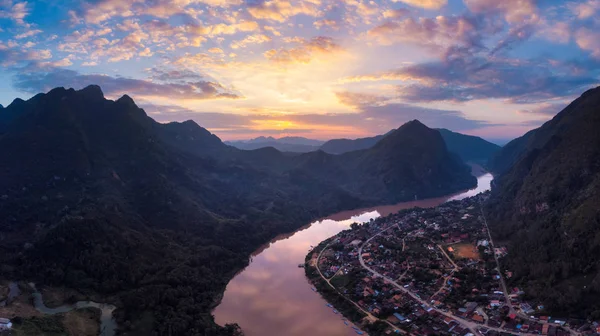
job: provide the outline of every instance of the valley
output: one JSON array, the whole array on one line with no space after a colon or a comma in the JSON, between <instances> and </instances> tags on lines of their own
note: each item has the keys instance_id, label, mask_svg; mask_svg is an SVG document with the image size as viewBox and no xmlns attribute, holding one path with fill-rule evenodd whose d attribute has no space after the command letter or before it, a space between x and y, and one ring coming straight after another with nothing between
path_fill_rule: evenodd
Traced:
<instances>
[{"instance_id":1,"label":"valley","mask_svg":"<svg viewBox=\"0 0 600 336\"><path fill-rule=\"evenodd\" d=\"M310 288L314 286L307 281L304 269L296 267L298 263L303 263L307 251L321 241L349 228L354 223L360 223L415 207L434 207L447 201L468 197L489 189L492 178L491 174L483 172L478 167L474 166L478 182L477 188L454 195L438 198L407 202L389 206L383 206L342 212L327 217L299 230L293 234L276 238L263 248L254 253L248 266L230 281L220 304L214 311L216 321L221 325L237 321L247 336L255 336L269 334L338 336L356 335L354 329L344 323L341 315L333 313L332 308L326 307L328 297L323 298Z\"/></svg>"}]
</instances>

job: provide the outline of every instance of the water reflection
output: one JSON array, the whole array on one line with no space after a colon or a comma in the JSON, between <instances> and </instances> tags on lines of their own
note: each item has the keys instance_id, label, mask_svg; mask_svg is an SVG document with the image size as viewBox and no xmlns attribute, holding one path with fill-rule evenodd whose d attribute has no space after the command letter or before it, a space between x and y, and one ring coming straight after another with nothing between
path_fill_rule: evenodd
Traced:
<instances>
[{"instance_id":1,"label":"water reflection","mask_svg":"<svg viewBox=\"0 0 600 336\"><path fill-rule=\"evenodd\" d=\"M228 285L221 304L214 311L216 321L221 325L232 322L238 323L247 336L281 335L300 336L337 336L356 335L354 331L343 323L339 315L335 315L318 293L313 292L310 285L304 275L304 270L296 266L303 262L309 248L347 228L354 222L363 222L404 209L414 207L432 207L447 201L468 197L489 189L493 175L482 173L478 174L474 173L478 178L478 188L451 196L358 210L341 212L302 228L294 233L280 236L254 253L250 265L231 280Z\"/></svg>"}]
</instances>

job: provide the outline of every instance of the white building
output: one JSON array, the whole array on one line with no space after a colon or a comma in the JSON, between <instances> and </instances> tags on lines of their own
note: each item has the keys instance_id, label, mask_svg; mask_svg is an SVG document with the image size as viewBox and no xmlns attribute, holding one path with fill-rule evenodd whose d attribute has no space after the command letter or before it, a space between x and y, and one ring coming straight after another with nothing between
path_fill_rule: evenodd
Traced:
<instances>
[{"instance_id":1,"label":"white building","mask_svg":"<svg viewBox=\"0 0 600 336\"><path fill-rule=\"evenodd\" d=\"M0 318L0 331L10 330L12 326L12 324L10 320L5 318Z\"/></svg>"}]
</instances>

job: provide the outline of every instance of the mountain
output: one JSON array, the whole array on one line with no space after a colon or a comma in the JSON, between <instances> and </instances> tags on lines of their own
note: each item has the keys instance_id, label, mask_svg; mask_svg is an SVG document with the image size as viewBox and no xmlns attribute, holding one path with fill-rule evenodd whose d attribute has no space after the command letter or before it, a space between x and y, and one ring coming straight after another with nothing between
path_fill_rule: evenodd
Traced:
<instances>
[{"instance_id":1,"label":"mountain","mask_svg":"<svg viewBox=\"0 0 600 336\"><path fill-rule=\"evenodd\" d=\"M440 133L433 129L428 128L416 119L388 133L372 147L366 150L349 152L338 156L340 161L344 163L343 167L350 172L351 180L360 184L360 189L356 191L361 194L376 194L392 202L396 202L414 197L425 198L433 196L438 189L451 190L467 189L465 187L476 185L476 179L468 174L471 170L462 161L449 152L445 143Z\"/></svg>"},{"instance_id":2,"label":"mountain","mask_svg":"<svg viewBox=\"0 0 600 336\"><path fill-rule=\"evenodd\" d=\"M503 261L505 267L513 272L512 284L525 288L533 303L542 302L545 306L548 314L581 318L600 319L600 223L600 131L600 87L586 92L543 126L510 143L497 154L494 163L495 169L503 172L496 180L491 197L486 207L493 235L499 242L508 244L509 255Z\"/></svg>"},{"instance_id":3,"label":"mountain","mask_svg":"<svg viewBox=\"0 0 600 336\"><path fill-rule=\"evenodd\" d=\"M314 151L319 149L319 146L295 144L282 143L278 141L254 142L248 142L230 141L225 143L239 149L246 150L254 150L262 148L271 147L283 152L304 153Z\"/></svg>"},{"instance_id":4,"label":"mountain","mask_svg":"<svg viewBox=\"0 0 600 336\"><path fill-rule=\"evenodd\" d=\"M243 150L253 150L268 147L272 147L283 152L290 152L303 153L317 150L323 143L323 141L298 137L284 137L277 139L270 137L261 136L250 140L232 141L224 142L227 144Z\"/></svg>"},{"instance_id":5,"label":"mountain","mask_svg":"<svg viewBox=\"0 0 600 336\"><path fill-rule=\"evenodd\" d=\"M288 136L277 139L277 140L282 143L299 145L314 146L318 146L323 145L324 141L314 139L310 139L302 137L292 136Z\"/></svg>"},{"instance_id":6,"label":"mountain","mask_svg":"<svg viewBox=\"0 0 600 336\"><path fill-rule=\"evenodd\" d=\"M506 144L502 149L491 156L486 166L493 172L497 174L501 174L509 170L516 162L522 154L526 151L528 147L532 148L537 146L534 144L529 144L530 139L533 139L533 136L537 130L533 130L520 137L515 139Z\"/></svg>"},{"instance_id":7,"label":"mountain","mask_svg":"<svg viewBox=\"0 0 600 336\"><path fill-rule=\"evenodd\" d=\"M466 135L458 133L445 129L438 129L447 146L450 151L459 155L464 162L473 162L481 164L486 164L491 157L500 150L501 147L495 144L489 142L479 137Z\"/></svg>"},{"instance_id":8,"label":"mountain","mask_svg":"<svg viewBox=\"0 0 600 336\"><path fill-rule=\"evenodd\" d=\"M386 136L384 135L378 135L378 136L362 138L354 139L333 139L326 142L319 148L326 153L335 154L342 154L348 152L359 150L367 149L372 147L382 139Z\"/></svg>"},{"instance_id":9,"label":"mountain","mask_svg":"<svg viewBox=\"0 0 600 336\"><path fill-rule=\"evenodd\" d=\"M448 150L459 155L462 160L466 162L469 161L481 164L485 164L500 148L500 147L481 138L462 134L450 131L446 129L437 129L440 133L447 146ZM386 137L390 132L373 137L354 139L334 139L329 141L322 145L320 149L327 153L336 154L341 154L352 151L366 149L373 147L380 141Z\"/></svg>"},{"instance_id":10,"label":"mountain","mask_svg":"<svg viewBox=\"0 0 600 336\"><path fill-rule=\"evenodd\" d=\"M218 327L209 313L229 280L246 265L251 252L280 233L290 232L315 219L340 210L446 194L474 186L476 182L465 165L448 151L439 133L415 121L400 127L373 148L335 156L319 151L297 155L285 155L273 148L245 151L226 145L220 139L192 121L163 124L155 122L126 95L115 101L105 99L99 86L90 86L82 90L58 88L25 101L18 99L0 111L0 201L0 274L9 279L23 279L46 285L74 288L87 295L107 297L118 305L116 316L123 335L233 335L236 326Z\"/></svg>"}]
</instances>

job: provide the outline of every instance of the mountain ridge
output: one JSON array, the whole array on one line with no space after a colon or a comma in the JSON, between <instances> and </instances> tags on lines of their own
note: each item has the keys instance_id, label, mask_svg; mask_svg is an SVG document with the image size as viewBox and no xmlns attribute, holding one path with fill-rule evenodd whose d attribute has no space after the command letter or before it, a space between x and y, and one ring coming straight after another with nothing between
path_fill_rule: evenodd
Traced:
<instances>
[{"instance_id":1,"label":"mountain ridge","mask_svg":"<svg viewBox=\"0 0 600 336\"><path fill-rule=\"evenodd\" d=\"M271 137L260 137L246 141L229 141L224 143L240 149L251 150L267 147L272 147L283 152L303 153L320 150L330 154L342 154L353 151L367 149L371 148L393 131L391 130L385 134L369 137L353 139L332 139L325 142L320 146L288 145L274 141L275 139ZM463 161L476 163L482 165L487 165L489 160L498 152L501 147L479 137L462 134L445 129L435 129L440 132L449 150L454 153L460 156ZM252 141L257 139L261 141Z\"/></svg>"},{"instance_id":2,"label":"mountain ridge","mask_svg":"<svg viewBox=\"0 0 600 336\"><path fill-rule=\"evenodd\" d=\"M600 262L597 258L600 252L600 212L597 206L600 202L600 137L597 131L600 127L600 87L587 91L574 101L547 123L516 140L496 157L495 167L502 172L496 179L490 200L486 206L493 235L499 241L507 242L509 249L509 254L504 262L506 267L514 273L513 284L524 287L532 299L545 305L548 313L579 318L600 319Z\"/></svg>"},{"instance_id":3,"label":"mountain ridge","mask_svg":"<svg viewBox=\"0 0 600 336\"><path fill-rule=\"evenodd\" d=\"M93 86L80 90L57 88L26 101L16 100L1 113L10 117L0 122L0 155L8 159L0 161L0 229L4 233L0 245L3 275L16 279L28 279L43 284L65 286L87 293L115 296L118 307L116 317L124 335L134 335L140 332L140 323L151 312L150 331L159 334L186 335L231 335L236 333L236 326L218 327L210 314L216 298L236 271L245 266L252 251L278 234L291 231L315 219L340 210L410 199L414 196L439 196L472 187L476 182L462 162L452 157L436 132L423 125L410 125L395 134L400 139L429 138L432 154L417 162L394 160L401 151L411 158L423 154L420 148L413 149L404 142L397 149L391 141L389 146L336 156L321 151L294 156L285 155L274 149L243 151L224 144L219 138L194 122L160 124L153 120L127 94L114 101L105 99L99 86ZM428 174L450 177L448 181L419 179ZM403 175L404 171L412 172L415 182ZM364 181L356 177L370 176ZM447 171L457 169L453 176ZM368 162L375 157L380 162Z\"/></svg>"}]
</instances>

